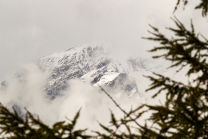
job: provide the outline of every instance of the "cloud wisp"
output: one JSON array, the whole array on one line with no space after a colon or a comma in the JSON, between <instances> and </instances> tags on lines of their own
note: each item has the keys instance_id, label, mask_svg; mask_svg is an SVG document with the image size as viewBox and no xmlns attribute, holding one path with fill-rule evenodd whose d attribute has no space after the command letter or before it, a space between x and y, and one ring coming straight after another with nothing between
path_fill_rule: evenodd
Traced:
<instances>
[{"instance_id":1,"label":"cloud wisp","mask_svg":"<svg viewBox=\"0 0 208 139\"><path fill-rule=\"evenodd\" d=\"M30 64L24 67L25 70L23 70L18 74L22 76L17 77L17 75L11 77L7 80L8 88L0 91L0 100L3 104L9 108L15 105L23 113L25 112L24 108L26 108L32 113L39 116L41 120L50 125L58 121L67 121L66 117L72 119L78 110L82 107L80 119L78 123L77 128L88 128L92 130L101 130L101 129L97 121L98 121L107 125L110 120L110 109L116 116L120 117L124 115L107 96L97 87L95 87L88 83L75 79L69 81L69 88L62 92L62 96L57 97L55 100L51 101L47 98L47 95L44 89L47 83L48 76L40 70L37 66L33 64ZM139 95L131 99L128 96L128 95L118 90L119 91L111 94L116 101L123 109L128 110L132 107L140 106Z\"/></svg>"}]
</instances>

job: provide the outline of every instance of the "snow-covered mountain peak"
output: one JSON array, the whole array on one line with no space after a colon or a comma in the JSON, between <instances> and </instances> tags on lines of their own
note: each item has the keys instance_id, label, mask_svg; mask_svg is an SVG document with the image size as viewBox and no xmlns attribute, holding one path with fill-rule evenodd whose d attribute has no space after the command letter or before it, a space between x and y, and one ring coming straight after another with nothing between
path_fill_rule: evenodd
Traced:
<instances>
[{"instance_id":1,"label":"snow-covered mountain peak","mask_svg":"<svg viewBox=\"0 0 208 139\"><path fill-rule=\"evenodd\" d=\"M97 43L93 42L95 43L86 44L74 47L67 50L61 52L57 52L47 56L40 58L34 62L41 70L49 75L47 84L45 87L45 91L47 92L48 96L51 100L55 99L63 91L69 87L68 82L72 79L79 79L83 81L83 82L87 82L91 84L95 87L99 85L113 92L112 90L118 90L128 94L129 97L134 95L135 93L139 94L138 87L136 82L136 78L132 73L136 72L153 71L162 67L157 67L150 61L145 59L139 58L128 58L122 62L111 57L110 52L111 48L108 43ZM27 72L22 73L24 74L19 74L19 71L16 77L21 79L25 78Z\"/></svg>"},{"instance_id":2,"label":"snow-covered mountain peak","mask_svg":"<svg viewBox=\"0 0 208 139\"><path fill-rule=\"evenodd\" d=\"M41 58L36 62L40 65L44 65L46 69L46 71L49 70L49 71L55 68L60 67L64 65L68 65L68 61L69 63L73 63L76 62L76 66L78 64L81 69L86 63L90 63L92 60L107 54L107 48L102 47L102 45L98 45L94 43L91 44L86 44L79 46L74 47L69 49L65 51L53 53L53 54Z\"/></svg>"},{"instance_id":3,"label":"snow-covered mountain peak","mask_svg":"<svg viewBox=\"0 0 208 139\"><path fill-rule=\"evenodd\" d=\"M37 65L44 71L50 74L48 86L46 88L52 98L54 98L62 90L66 89L68 80L78 78L84 81L90 82L94 86L98 85L102 85L107 86L111 88L119 88L120 84L128 86L127 88L122 88L122 90L133 93L130 90L138 90L135 82L129 81L131 80L128 74L133 70L132 64L127 61L126 60L126 64L122 64L119 62L112 59L109 54L110 48L104 43L93 43L89 44L86 44L68 49L68 50L52 54L41 58L36 61Z\"/></svg>"}]
</instances>

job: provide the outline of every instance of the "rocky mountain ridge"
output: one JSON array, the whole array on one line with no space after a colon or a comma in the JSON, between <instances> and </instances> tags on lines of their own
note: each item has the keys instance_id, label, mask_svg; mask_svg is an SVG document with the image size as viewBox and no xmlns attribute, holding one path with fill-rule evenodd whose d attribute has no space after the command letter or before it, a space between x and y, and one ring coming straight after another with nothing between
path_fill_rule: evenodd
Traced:
<instances>
[{"instance_id":1,"label":"rocky mountain ridge","mask_svg":"<svg viewBox=\"0 0 208 139\"><path fill-rule=\"evenodd\" d=\"M137 83L135 82L135 78L130 75L132 72L149 71L156 69L158 67L151 63L151 61L140 58L130 58L123 62L122 63L113 59L110 55L110 48L106 45L95 43L86 44L79 46L74 47L62 52L57 52L47 56L37 59L35 63L41 70L49 75L47 83L45 90L47 94L47 97L51 100L55 99L58 96L62 94L60 93L70 87L68 81L72 79L80 79L84 82L90 83L94 86L101 86L109 90L120 91L127 93L130 98L136 93L140 94L138 90ZM15 75L22 83L26 82L24 77L27 76L27 71L22 70ZM6 87L6 82L2 82L2 86Z\"/></svg>"}]
</instances>

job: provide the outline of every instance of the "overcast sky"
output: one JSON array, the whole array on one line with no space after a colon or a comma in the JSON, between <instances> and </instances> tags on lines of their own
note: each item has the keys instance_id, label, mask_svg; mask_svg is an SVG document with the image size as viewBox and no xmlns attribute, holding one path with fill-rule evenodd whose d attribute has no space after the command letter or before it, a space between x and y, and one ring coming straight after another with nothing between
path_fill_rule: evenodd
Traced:
<instances>
[{"instance_id":1,"label":"overcast sky","mask_svg":"<svg viewBox=\"0 0 208 139\"><path fill-rule=\"evenodd\" d=\"M125 53L128 55L140 55L145 56L146 54L145 50L147 50L154 46L154 43L141 39L142 36L148 36L147 30L151 28L147 24L151 24L159 28L165 33L166 33L165 27L172 26L173 24L169 17L173 17L173 10L177 0L0 0L0 49L0 81L2 81L6 76L19 69L23 65L36 59L54 52L65 50L71 47L95 41L112 41L118 49L119 55ZM190 23L190 18L192 18L197 30L207 35L207 18L201 18L201 11L193 11L194 2L192 2L183 10L182 6L175 14L181 21L187 25Z\"/></svg>"}]
</instances>

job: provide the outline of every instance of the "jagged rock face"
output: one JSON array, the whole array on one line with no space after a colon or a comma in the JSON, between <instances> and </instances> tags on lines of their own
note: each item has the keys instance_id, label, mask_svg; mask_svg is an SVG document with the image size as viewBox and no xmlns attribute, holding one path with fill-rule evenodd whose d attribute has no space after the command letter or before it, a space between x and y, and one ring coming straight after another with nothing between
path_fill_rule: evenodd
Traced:
<instances>
[{"instance_id":1,"label":"jagged rock face","mask_svg":"<svg viewBox=\"0 0 208 139\"><path fill-rule=\"evenodd\" d=\"M1 87L5 87L5 89L8 85L6 81L4 81L1 83Z\"/></svg>"},{"instance_id":2,"label":"jagged rock face","mask_svg":"<svg viewBox=\"0 0 208 139\"><path fill-rule=\"evenodd\" d=\"M129 67L135 70L136 68L132 66L132 62L127 62L129 63L128 68L124 68L120 63L114 61L109 57L107 48L102 47L95 44L89 45L84 45L72 48L68 50L59 53L55 53L51 55L41 58L36 62L39 67L45 72L48 72L50 76L48 80L48 84L46 90L51 99L54 99L58 95L60 95L60 92L68 88L67 82L71 79L79 78L85 82L89 82L95 86L101 85L99 86L104 86L108 88L117 89L119 88L125 92L130 96L137 92L137 86L134 80L128 75Z\"/></svg>"},{"instance_id":3,"label":"jagged rock face","mask_svg":"<svg viewBox=\"0 0 208 139\"><path fill-rule=\"evenodd\" d=\"M84 82L90 83L94 86L101 86L107 89L123 91L123 92L128 94L129 97L133 96L135 93L139 93L138 90L137 85L133 77L130 76L130 73L137 71L151 71L151 68L158 68L151 65L150 61L142 59L136 58L131 58L127 59L124 63L121 63L112 59L109 55L109 49L108 47L96 44L88 44L90 45L85 45L74 47L62 52L53 53L53 54L40 58L35 62L42 71L49 75L48 82L45 88L48 98L51 100L55 99L57 96L62 94L61 92L65 90L70 87L68 83L69 79L80 79ZM28 74L26 70L22 70L17 72L15 76L23 86L27 82L26 78L27 74ZM6 88L7 83L2 81L1 88Z\"/></svg>"},{"instance_id":4,"label":"jagged rock face","mask_svg":"<svg viewBox=\"0 0 208 139\"><path fill-rule=\"evenodd\" d=\"M0 85L0 91L5 91L7 88L8 87L8 83L5 81L3 81Z\"/></svg>"}]
</instances>

